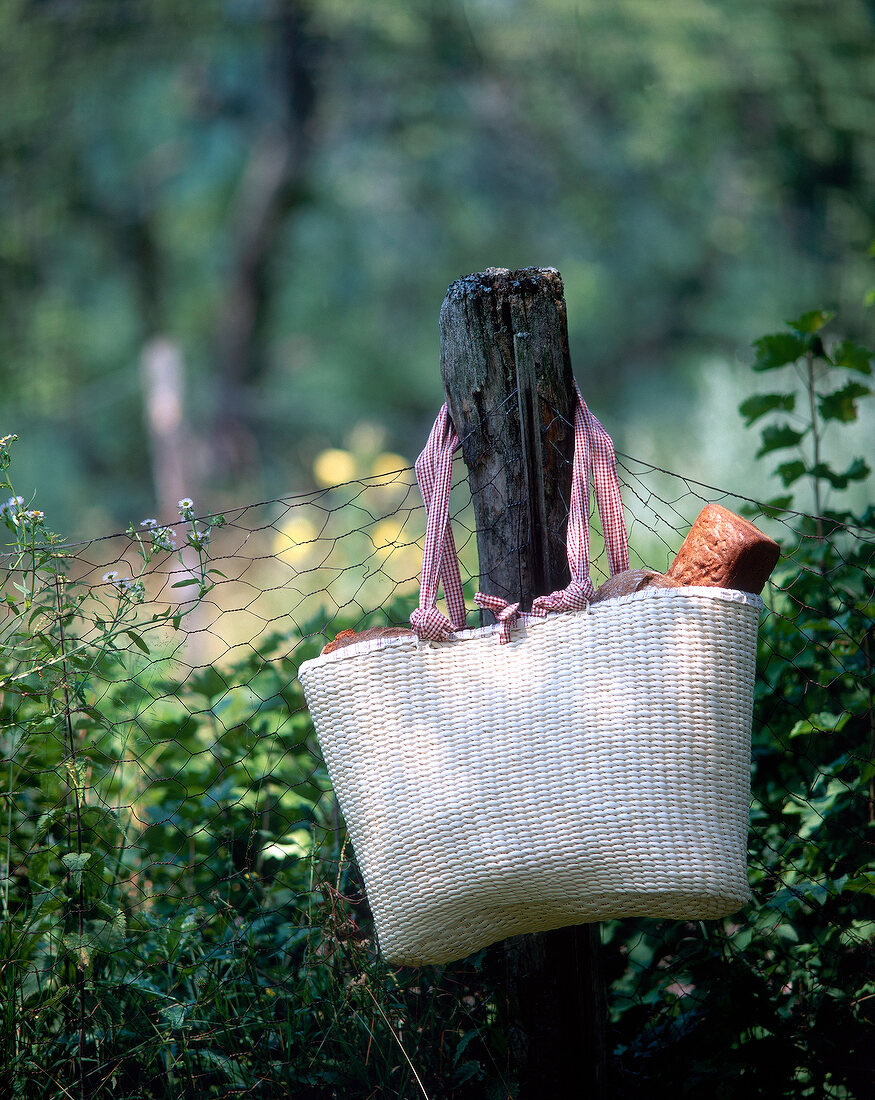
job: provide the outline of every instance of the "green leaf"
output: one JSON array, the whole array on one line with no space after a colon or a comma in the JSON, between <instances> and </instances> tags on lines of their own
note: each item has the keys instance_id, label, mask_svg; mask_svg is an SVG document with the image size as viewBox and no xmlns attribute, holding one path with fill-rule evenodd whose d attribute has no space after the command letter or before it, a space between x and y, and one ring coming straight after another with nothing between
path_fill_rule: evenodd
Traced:
<instances>
[{"instance_id":1,"label":"green leaf","mask_svg":"<svg viewBox=\"0 0 875 1100\"><path fill-rule=\"evenodd\" d=\"M819 397L819 408L820 414L824 420L834 420L842 422L849 422L857 419L857 399L871 393L870 388L855 381L851 381L837 391Z\"/></svg>"},{"instance_id":2,"label":"green leaf","mask_svg":"<svg viewBox=\"0 0 875 1100\"><path fill-rule=\"evenodd\" d=\"M835 714L824 712L819 712L795 723L789 734L790 738L813 733L837 733L843 729L850 717L849 713Z\"/></svg>"},{"instance_id":3,"label":"green leaf","mask_svg":"<svg viewBox=\"0 0 875 1100\"><path fill-rule=\"evenodd\" d=\"M865 461L861 458L856 458L847 469L842 476L849 481L864 480L871 473L871 469Z\"/></svg>"},{"instance_id":4,"label":"green leaf","mask_svg":"<svg viewBox=\"0 0 875 1100\"><path fill-rule=\"evenodd\" d=\"M476 1077L482 1076L482 1068L479 1063L473 1060L468 1060L457 1067L454 1076L454 1084L460 1085Z\"/></svg>"},{"instance_id":5,"label":"green leaf","mask_svg":"<svg viewBox=\"0 0 875 1100\"><path fill-rule=\"evenodd\" d=\"M171 588L177 588L194 585L198 585L201 583L199 579L195 578L188 578L171 585Z\"/></svg>"},{"instance_id":6,"label":"green leaf","mask_svg":"<svg viewBox=\"0 0 875 1100\"><path fill-rule=\"evenodd\" d=\"M78 853L73 852L65 854L60 858L72 877L74 886L77 890L81 885L83 871L91 859L91 853L86 852Z\"/></svg>"},{"instance_id":7,"label":"green leaf","mask_svg":"<svg viewBox=\"0 0 875 1100\"><path fill-rule=\"evenodd\" d=\"M188 1008L183 1004L176 1002L161 1009L160 1014L166 1021L168 1026L174 1030L181 1029L185 1023L188 1012Z\"/></svg>"},{"instance_id":8,"label":"green leaf","mask_svg":"<svg viewBox=\"0 0 875 1100\"><path fill-rule=\"evenodd\" d=\"M776 409L789 412L793 411L795 404L795 394L762 394L750 397L739 406L739 412L745 419L745 425L749 427L759 418L769 412Z\"/></svg>"},{"instance_id":9,"label":"green leaf","mask_svg":"<svg viewBox=\"0 0 875 1100\"><path fill-rule=\"evenodd\" d=\"M759 458L765 454L775 450L796 445L804 438L805 432L799 432L785 424L783 425L770 425L764 428L761 435L762 444L755 457Z\"/></svg>"},{"instance_id":10,"label":"green leaf","mask_svg":"<svg viewBox=\"0 0 875 1100\"><path fill-rule=\"evenodd\" d=\"M872 373L870 362L874 354L872 350L856 344L845 339L834 349L833 360L836 366L842 367L868 375Z\"/></svg>"},{"instance_id":11,"label":"green leaf","mask_svg":"<svg viewBox=\"0 0 875 1100\"><path fill-rule=\"evenodd\" d=\"M743 515L753 519L763 516L774 518L778 517L789 508L793 501L793 494L787 494L774 497L767 501L753 505L743 504L738 511Z\"/></svg>"},{"instance_id":12,"label":"green leaf","mask_svg":"<svg viewBox=\"0 0 875 1100\"><path fill-rule=\"evenodd\" d=\"M850 481L864 479L871 472L864 460L858 458L854 460L845 472L841 474L835 472L826 463L818 463L807 471L809 476L828 481L835 489L845 489Z\"/></svg>"},{"instance_id":13,"label":"green leaf","mask_svg":"<svg viewBox=\"0 0 875 1100\"><path fill-rule=\"evenodd\" d=\"M869 895L875 895L875 874L865 872L860 875L847 881L844 886L844 890L856 893L863 893Z\"/></svg>"},{"instance_id":14,"label":"green leaf","mask_svg":"<svg viewBox=\"0 0 875 1100\"><path fill-rule=\"evenodd\" d=\"M806 342L797 336L789 333L779 333L765 336L758 340L754 344L757 354L753 369L759 371L774 369L795 361L801 357L806 351Z\"/></svg>"},{"instance_id":15,"label":"green leaf","mask_svg":"<svg viewBox=\"0 0 875 1100\"><path fill-rule=\"evenodd\" d=\"M779 465L774 472L780 476L785 486L788 487L806 473L806 465L801 459Z\"/></svg>"},{"instance_id":16,"label":"green leaf","mask_svg":"<svg viewBox=\"0 0 875 1100\"><path fill-rule=\"evenodd\" d=\"M480 1034L476 1029L463 1034L457 1045L454 1056L454 1065L457 1065L468 1044Z\"/></svg>"},{"instance_id":17,"label":"green leaf","mask_svg":"<svg viewBox=\"0 0 875 1100\"><path fill-rule=\"evenodd\" d=\"M828 310L814 310L804 313L797 319L785 322L797 332L804 334L813 334L819 331L835 317L835 312Z\"/></svg>"},{"instance_id":18,"label":"green leaf","mask_svg":"<svg viewBox=\"0 0 875 1100\"><path fill-rule=\"evenodd\" d=\"M151 655L151 652L148 646L142 638L132 630L128 630L124 632L145 655Z\"/></svg>"}]
</instances>

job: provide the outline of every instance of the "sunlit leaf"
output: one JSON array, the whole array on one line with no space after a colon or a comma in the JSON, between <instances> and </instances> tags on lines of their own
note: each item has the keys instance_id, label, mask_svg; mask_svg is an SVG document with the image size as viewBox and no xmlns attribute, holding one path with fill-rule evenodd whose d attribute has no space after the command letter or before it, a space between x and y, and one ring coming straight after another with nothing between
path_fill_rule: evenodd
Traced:
<instances>
[{"instance_id":1,"label":"sunlit leaf","mask_svg":"<svg viewBox=\"0 0 875 1100\"><path fill-rule=\"evenodd\" d=\"M791 728L789 736L794 737L814 733L836 733L842 730L851 716L847 713L835 714L824 712L819 712L799 721Z\"/></svg>"},{"instance_id":2,"label":"sunlit leaf","mask_svg":"<svg viewBox=\"0 0 875 1100\"><path fill-rule=\"evenodd\" d=\"M787 321L788 326L800 333L811 334L818 332L835 317L835 312L828 310L812 310L791 321Z\"/></svg>"},{"instance_id":3,"label":"sunlit leaf","mask_svg":"<svg viewBox=\"0 0 875 1100\"><path fill-rule=\"evenodd\" d=\"M866 872L850 879L844 884L844 890L856 893L861 893L869 895L875 895L875 874Z\"/></svg>"}]
</instances>

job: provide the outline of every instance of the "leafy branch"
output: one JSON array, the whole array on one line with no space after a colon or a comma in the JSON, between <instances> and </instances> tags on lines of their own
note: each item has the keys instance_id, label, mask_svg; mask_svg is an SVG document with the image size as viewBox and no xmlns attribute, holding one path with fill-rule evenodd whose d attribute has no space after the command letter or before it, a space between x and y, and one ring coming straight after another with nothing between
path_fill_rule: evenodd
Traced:
<instances>
[{"instance_id":1,"label":"leafy branch","mask_svg":"<svg viewBox=\"0 0 875 1100\"><path fill-rule=\"evenodd\" d=\"M739 409L748 427L767 415L773 418L761 429L761 444L756 457L784 450L797 451L797 457L783 461L773 471L788 489L805 476L811 485L815 517L823 517L827 491L831 489L843 490L852 482L864 480L871 471L864 458L856 457L844 471L835 470L824 458L822 446L827 422L850 423L858 417L858 401L873 391L856 376L871 376L873 351L848 340L831 339L822 332L833 318L834 312L814 309L787 323L789 331L766 335L754 343L757 355L752 369L761 372L792 368L799 380L795 388L754 395L740 404ZM776 511L788 509L793 503L794 495L790 493L772 499L767 504ZM797 409L800 385L805 407L794 425L789 421ZM822 524L818 518L818 535L822 534Z\"/></svg>"}]
</instances>

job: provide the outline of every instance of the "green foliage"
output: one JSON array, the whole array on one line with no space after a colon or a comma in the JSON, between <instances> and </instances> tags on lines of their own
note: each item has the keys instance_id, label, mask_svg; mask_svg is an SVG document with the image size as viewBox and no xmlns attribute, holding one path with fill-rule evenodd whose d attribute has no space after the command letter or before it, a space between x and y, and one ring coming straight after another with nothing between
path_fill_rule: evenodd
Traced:
<instances>
[{"instance_id":1,"label":"green foliage","mask_svg":"<svg viewBox=\"0 0 875 1100\"><path fill-rule=\"evenodd\" d=\"M57 605L58 579L75 564L39 521L35 541L27 509L14 498L7 518L15 541L5 591L7 615L0 652L0 743L4 762L0 793L0 1096L57 1100L60 1082L74 1094L107 1099L292 1095L302 1097L395 1095L449 1097L507 1096L499 1087L502 1041L485 1043L497 1011L483 954L452 970L393 971L379 960L358 873L338 829L337 811L296 676L299 662L317 654L324 639L305 626L299 635L271 634L233 663L189 669L157 628L178 625L216 581L206 555L211 527L197 524L190 501L180 501L189 562L196 551L195 602L151 616L149 568L172 554L173 532L148 522L127 532L144 566L137 579L113 577L95 589L67 577ZM388 608L397 620L409 616L409 601ZM11 438L0 453L6 474ZM27 557L26 584L19 567Z\"/></svg>"},{"instance_id":2,"label":"green foliage","mask_svg":"<svg viewBox=\"0 0 875 1100\"><path fill-rule=\"evenodd\" d=\"M4 592L0 682L0 820L0 1094L37 1100L56 1100L60 1088L105 1100L284 1095L316 1100L332 1096L507 1100L514 1095L498 953L484 952L454 967L395 970L379 960L367 907L297 680L297 667L323 644L316 621L263 638L232 662L190 668L155 626L174 627L188 603L152 616L150 568L172 554L172 532L147 525L127 533L144 569L134 578L113 577L91 588L75 577L73 558L10 486L4 518L15 542ZM611 1096L863 1099L871 1086L875 1003L872 836L875 828L872 508L853 512L840 496L869 475L862 458L834 468L818 450L827 422L840 432L862 399L870 353L824 334L830 316L817 310L793 322L789 335L799 357L768 368L789 383L740 406L748 426L755 424L788 492L755 515L771 525L785 552L767 591L755 692L750 867L753 902L730 920L703 923L622 921L605 924L603 960L608 992ZM222 577L207 560L209 537L185 504L182 528L199 564L180 593L207 594ZM283 522L277 553L309 555L313 534ZM811 516L791 509L806 482L824 505ZM778 360L792 344L766 339L757 353ZM332 608L332 631L384 620L382 615L347 622ZM386 607L391 622L406 619L409 602ZM353 528L369 505L353 493ZM7 483L11 438L0 449Z\"/></svg>"},{"instance_id":3,"label":"green foliage","mask_svg":"<svg viewBox=\"0 0 875 1100\"><path fill-rule=\"evenodd\" d=\"M821 516L829 489L843 490L852 482L866 480L871 470L864 458L855 458L845 470L839 472L823 459L823 439L828 423L846 424L857 420L859 400L871 394L871 388L855 378L848 378L846 372L871 375L872 350L849 341L832 339L822 332L835 316L831 311L815 309L788 323L790 331L766 336L754 342L757 353L753 368L758 371L791 368L796 379L789 390L751 396L738 409L749 426L764 416L776 413L794 414L803 401L808 413L797 415L798 427L786 419L768 423L762 429L758 458L775 451L791 449L802 454L780 464L775 471L788 488L805 476L811 487L814 513ZM781 510L789 509L793 495L773 499L769 504ZM855 519L845 512L845 519Z\"/></svg>"},{"instance_id":4,"label":"green foliage","mask_svg":"<svg viewBox=\"0 0 875 1100\"><path fill-rule=\"evenodd\" d=\"M863 1099L871 1089L875 1043L875 972L871 950L875 929L875 863L870 856L873 837L875 633L873 509L855 515L841 506L810 517L786 511L795 503L792 494L779 498L783 524L775 532L785 551L766 593L767 612L761 625L754 716L750 874L754 900L742 914L719 925L617 923L607 928L611 1009L620 1076L619 1095L677 1096L847 1097ZM870 473L860 458L840 474L816 456L827 417L846 424L869 389L843 380L843 369L867 373L872 353L856 345L849 355L845 341L828 346L822 332L832 314L814 310L790 324L791 332L758 340L756 370L785 368L793 389L745 400L739 409L749 425L766 414L787 413L804 404L811 412L796 430L784 425L763 427L761 454L806 444L804 457L780 464L776 472L788 487L807 477L818 501Z\"/></svg>"}]
</instances>

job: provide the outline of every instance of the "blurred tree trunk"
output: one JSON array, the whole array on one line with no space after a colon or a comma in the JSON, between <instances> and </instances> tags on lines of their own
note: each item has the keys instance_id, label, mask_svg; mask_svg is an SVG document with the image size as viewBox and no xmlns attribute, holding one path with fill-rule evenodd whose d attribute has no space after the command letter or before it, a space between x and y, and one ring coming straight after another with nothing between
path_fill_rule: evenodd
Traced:
<instances>
[{"instance_id":1,"label":"blurred tree trunk","mask_svg":"<svg viewBox=\"0 0 875 1100\"><path fill-rule=\"evenodd\" d=\"M258 444L248 411L248 392L265 369L264 326L273 290L271 266L281 231L288 221L289 212L302 202L313 139L313 124L316 95L315 72L318 47L307 29L305 7L299 0L287 0L276 23L275 58L284 117L266 122L250 153L230 216L231 256L227 285L219 308L215 382L215 411L210 441L212 474L223 481L242 482L256 474L259 466Z\"/></svg>"},{"instance_id":2,"label":"blurred tree trunk","mask_svg":"<svg viewBox=\"0 0 875 1100\"><path fill-rule=\"evenodd\" d=\"M185 415L184 363L181 350L177 343L165 337L156 337L148 342L142 352L141 363L153 480L157 504L156 516L163 524L178 520L178 501L184 497L198 498L198 488L192 453L192 434Z\"/></svg>"}]
</instances>

